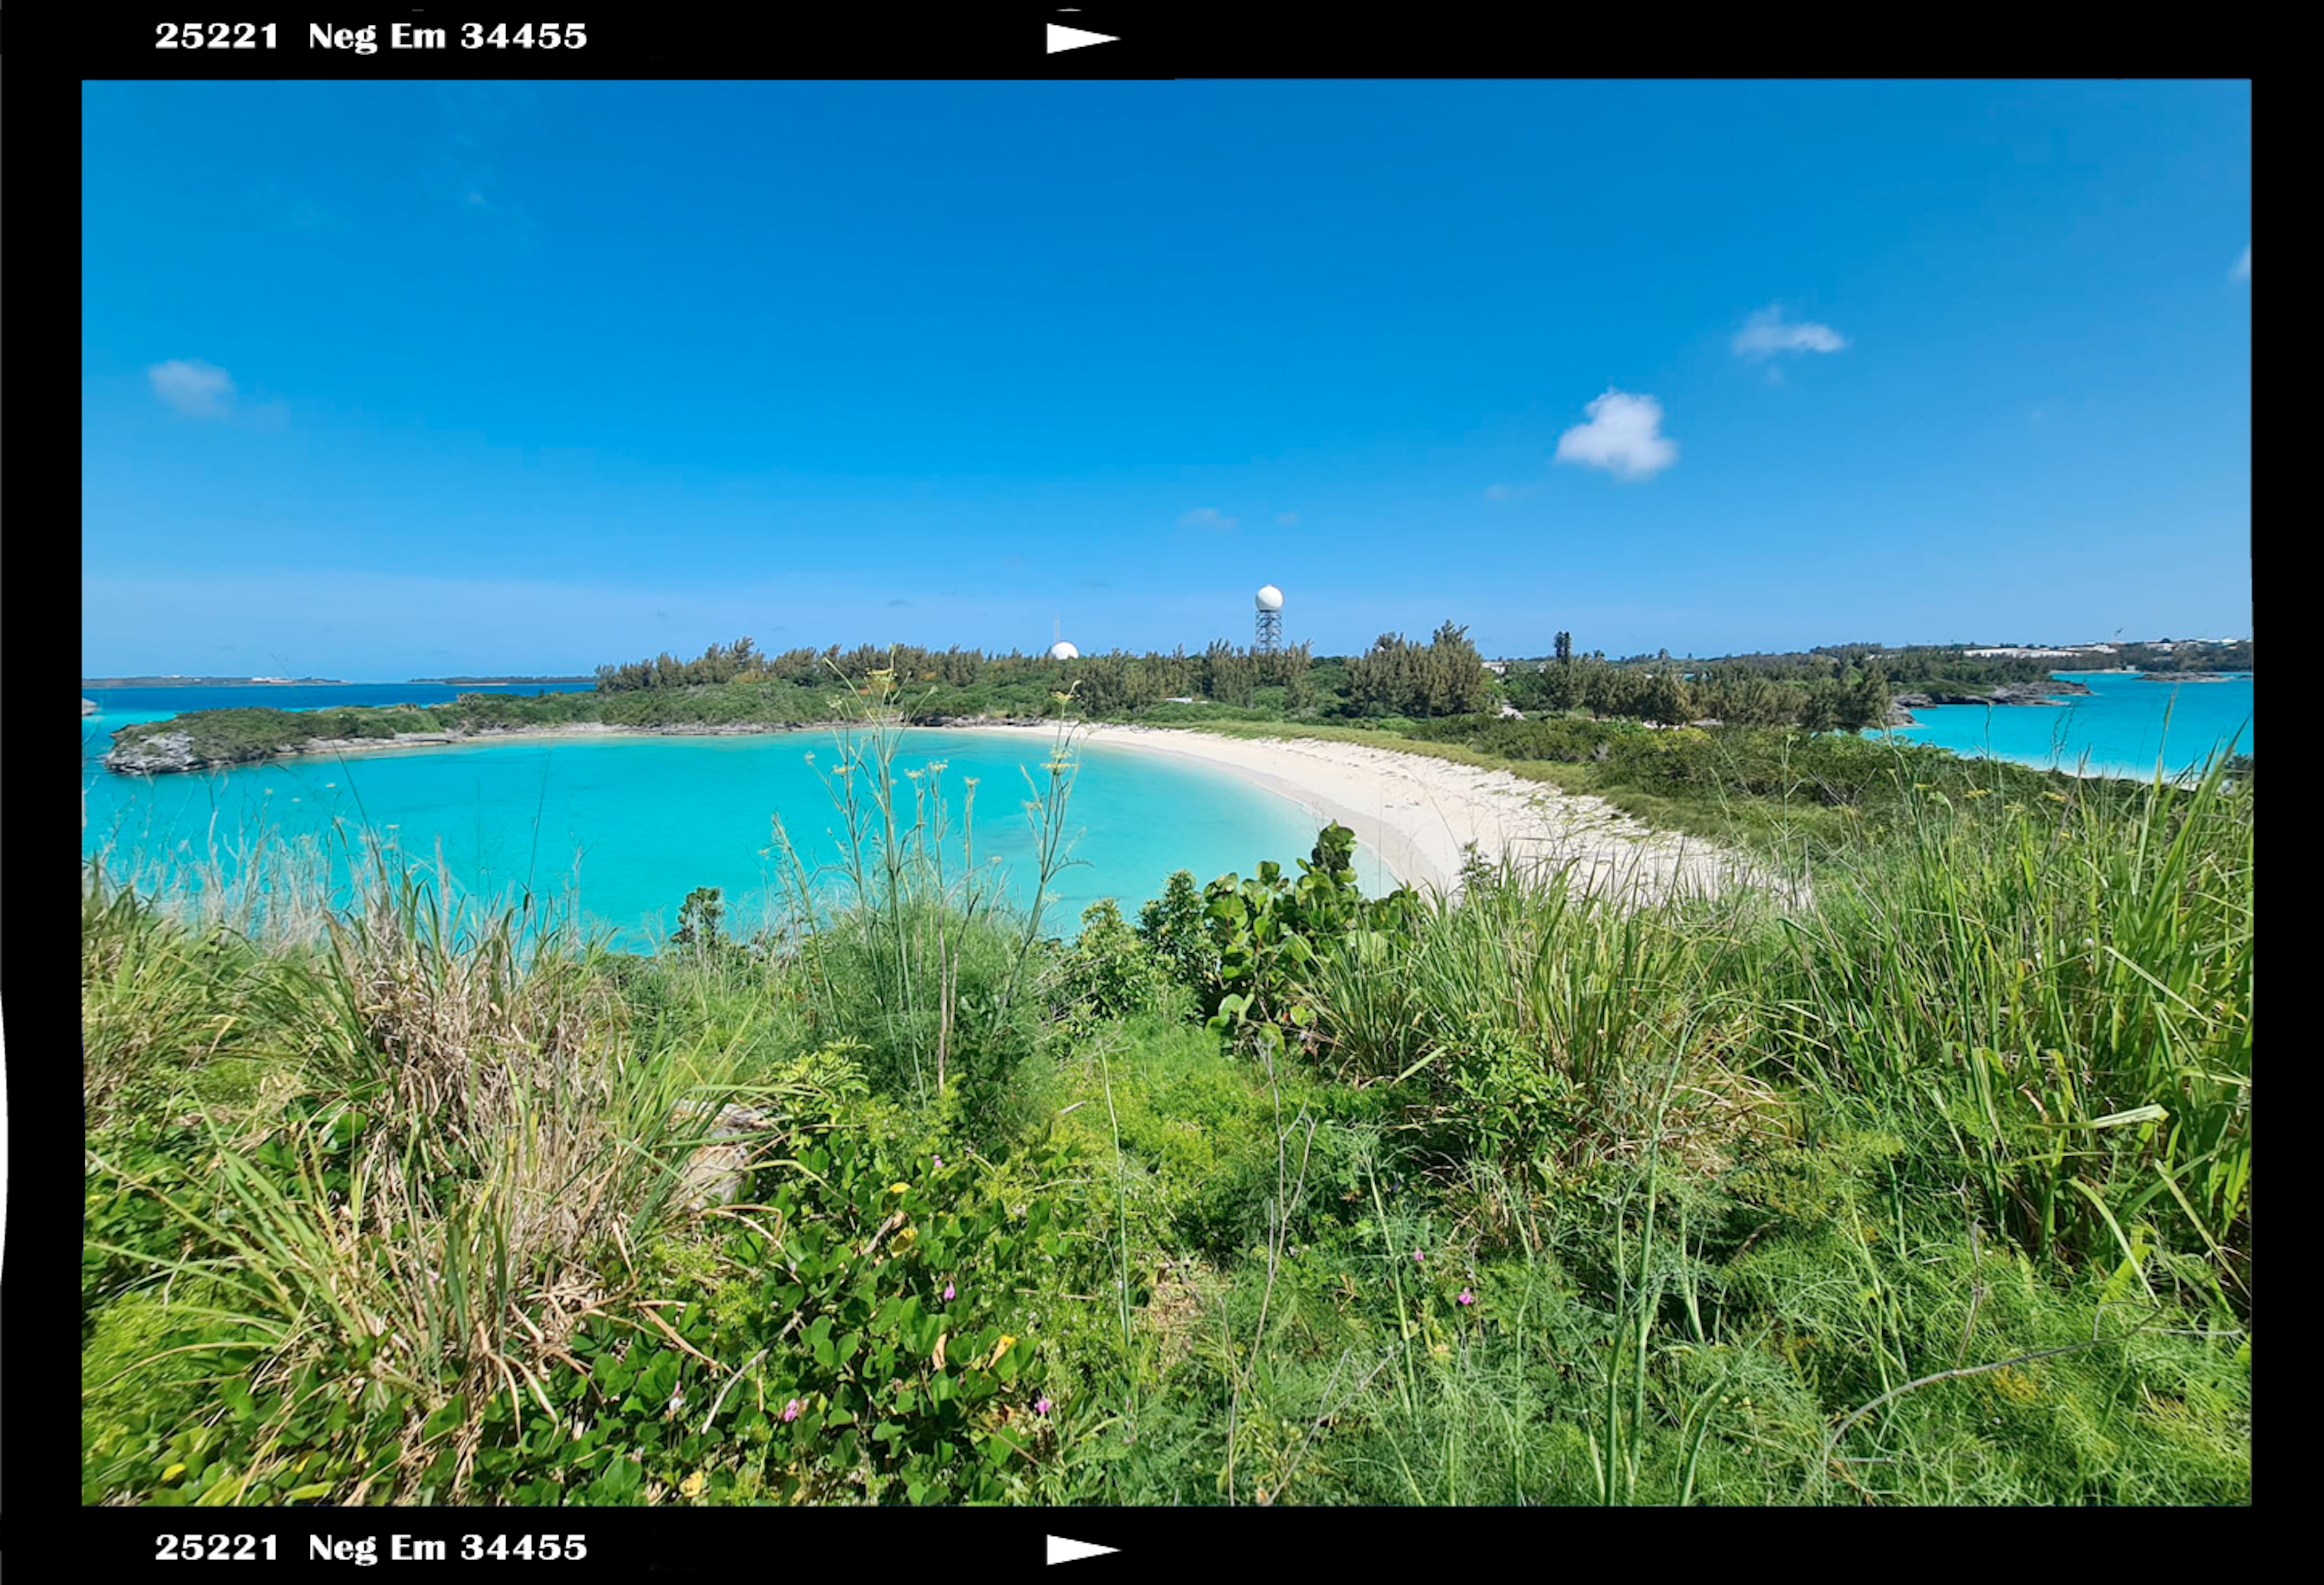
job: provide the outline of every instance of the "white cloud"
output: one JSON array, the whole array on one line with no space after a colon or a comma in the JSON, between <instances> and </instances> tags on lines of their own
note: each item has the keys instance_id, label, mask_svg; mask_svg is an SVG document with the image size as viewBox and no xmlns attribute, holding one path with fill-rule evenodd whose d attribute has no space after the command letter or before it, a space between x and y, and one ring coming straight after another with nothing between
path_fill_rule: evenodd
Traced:
<instances>
[{"instance_id":1,"label":"white cloud","mask_svg":"<svg viewBox=\"0 0 2324 1585\"><path fill-rule=\"evenodd\" d=\"M171 360L152 365L147 372L149 382L156 396L180 412L193 417L223 419L228 415L236 387L227 372L200 360Z\"/></svg>"},{"instance_id":2,"label":"white cloud","mask_svg":"<svg viewBox=\"0 0 2324 1585\"><path fill-rule=\"evenodd\" d=\"M1813 322L1785 322L1779 303L1752 314L1732 341L1732 350L1738 355L1756 360L1778 354L1809 351L1828 353L1839 351L1848 345L1847 340L1829 326Z\"/></svg>"},{"instance_id":3,"label":"white cloud","mask_svg":"<svg viewBox=\"0 0 2324 1585\"><path fill-rule=\"evenodd\" d=\"M1178 521L1179 526L1223 531L1233 530L1237 525L1238 520L1223 515L1216 508L1204 507L1186 511Z\"/></svg>"},{"instance_id":4,"label":"white cloud","mask_svg":"<svg viewBox=\"0 0 2324 1585\"><path fill-rule=\"evenodd\" d=\"M1646 479L1674 463L1679 450L1674 441L1659 432L1665 411L1654 397L1633 395L1611 389L1588 404L1589 422L1568 429L1559 438L1554 460L1605 468L1620 479Z\"/></svg>"},{"instance_id":5,"label":"white cloud","mask_svg":"<svg viewBox=\"0 0 2324 1585\"><path fill-rule=\"evenodd\" d=\"M2248 244L2236 263L2231 272L2231 278L2239 281L2249 281L2251 277L2251 250Z\"/></svg>"}]
</instances>

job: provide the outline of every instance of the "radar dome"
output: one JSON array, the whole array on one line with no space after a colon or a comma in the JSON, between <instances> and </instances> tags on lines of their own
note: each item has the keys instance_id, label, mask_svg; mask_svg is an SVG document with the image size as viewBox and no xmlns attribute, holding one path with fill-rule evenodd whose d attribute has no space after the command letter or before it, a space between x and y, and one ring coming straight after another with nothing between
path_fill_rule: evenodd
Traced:
<instances>
[{"instance_id":1,"label":"radar dome","mask_svg":"<svg viewBox=\"0 0 2324 1585\"><path fill-rule=\"evenodd\" d=\"M1268 585L1257 591L1255 600L1257 607L1261 610L1275 611L1281 610L1284 605L1284 595L1281 590L1273 585Z\"/></svg>"},{"instance_id":2,"label":"radar dome","mask_svg":"<svg viewBox=\"0 0 2324 1585\"><path fill-rule=\"evenodd\" d=\"M1060 640L1053 644L1048 652L1051 659L1057 660L1078 659L1078 651L1075 646L1070 642Z\"/></svg>"}]
</instances>

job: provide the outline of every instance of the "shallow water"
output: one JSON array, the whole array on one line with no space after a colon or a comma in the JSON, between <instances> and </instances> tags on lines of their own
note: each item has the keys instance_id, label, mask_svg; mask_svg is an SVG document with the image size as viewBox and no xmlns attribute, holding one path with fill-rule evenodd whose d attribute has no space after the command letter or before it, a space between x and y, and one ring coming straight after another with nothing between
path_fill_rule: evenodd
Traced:
<instances>
[{"instance_id":1,"label":"shallow water","mask_svg":"<svg viewBox=\"0 0 2324 1585\"><path fill-rule=\"evenodd\" d=\"M1918 725L1895 730L1899 738L1935 744L1961 753L2096 774L2152 778L2159 767L2174 778L2201 764L2230 743L2237 752L2253 752L2254 682L2248 672L2220 682L2148 680L2134 673L2060 672L2053 676L2089 686L2091 696L2062 696L2060 706L1949 705L1913 708Z\"/></svg>"},{"instance_id":2,"label":"shallow water","mask_svg":"<svg viewBox=\"0 0 2324 1585\"><path fill-rule=\"evenodd\" d=\"M730 927L747 932L777 907L784 880L770 822L779 814L811 864L836 858L835 806L807 756L827 767L835 757L827 731L747 736L537 739L346 756L287 759L220 772L140 779L113 775L85 757L85 853L199 858L215 844L225 854L260 834L338 839L376 830L412 857L441 861L466 892L497 898L525 889L548 902L576 905L585 924L613 931L616 946L644 947L674 926L678 905L696 886L724 889ZM1044 913L1045 929L1070 934L1086 905L1111 895L1130 914L1182 866L1203 882L1229 871L1248 874L1268 857L1290 869L1313 848L1317 824L1295 803L1219 769L1110 746L1083 746L1065 825L1078 864L1059 876ZM945 862L958 866L968 778L975 777L973 859L981 866L998 860L1013 899L1028 901L1036 868L1027 776L1046 786L1048 740L1022 735L910 730L896 763L899 774L939 760L952 833ZM1379 879L1376 859L1359 862L1370 890Z\"/></svg>"}]
</instances>

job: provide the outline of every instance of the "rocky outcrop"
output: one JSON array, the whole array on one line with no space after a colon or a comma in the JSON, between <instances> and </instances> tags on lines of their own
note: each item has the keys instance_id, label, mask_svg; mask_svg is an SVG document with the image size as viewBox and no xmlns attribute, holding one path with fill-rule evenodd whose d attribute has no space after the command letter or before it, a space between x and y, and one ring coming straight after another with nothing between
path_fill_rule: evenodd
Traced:
<instances>
[{"instance_id":1,"label":"rocky outcrop","mask_svg":"<svg viewBox=\"0 0 2324 1585\"><path fill-rule=\"evenodd\" d=\"M1901 710L1940 705L2056 705L2065 697L2092 694L2089 686L2064 678L2039 684L2004 684L1987 693L1950 690L1897 692L1893 697L1892 705ZM1894 721L1890 724L1908 724Z\"/></svg>"},{"instance_id":2,"label":"rocky outcrop","mask_svg":"<svg viewBox=\"0 0 2324 1585\"><path fill-rule=\"evenodd\" d=\"M100 713L100 707L94 702L85 697L81 701L82 714L84 717Z\"/></svg>"},{"instance_id":3,"label":"rocky outcrop","mask_svg":"<svg viewBox=\"0 0 2324 1585\"><path fill-rule=\"evenodd\" d=\"M208 761L195 753L190 734L183 732L150 734L134 742L118 742L103 757L106 769L119 774L145 775L193 770L203 768Z\"/></svg>"}]
</instances>

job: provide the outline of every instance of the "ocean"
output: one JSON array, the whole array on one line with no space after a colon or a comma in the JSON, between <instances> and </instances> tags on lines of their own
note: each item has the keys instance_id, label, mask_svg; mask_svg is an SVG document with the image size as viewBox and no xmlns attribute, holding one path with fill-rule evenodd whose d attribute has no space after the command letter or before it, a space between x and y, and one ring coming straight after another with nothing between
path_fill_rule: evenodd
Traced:
<instances>
[{"instance_id":1,"label":"ocean","mask_svg":"<svg viewBox=\"0 0 2324 1585\"><path fill-rule=\"evenodd\" d=\"M326 758L299 757L210 773L139 779L109 774L97 760L122 723L168 714L142 696L85 723L82 782L87 795L84 852L131 856L227 854L258 833L334 839L375 830L415 859L441 861L464 893L495 899L523 890L570 909L622 949L644 949L669 931L687 891L706 885L724 889L728 926L746 933L777 908L784 880L770 822L778 813L811 865L836 858L833 800L807 757L826 769L834 759L832 734L823 729L752 736L537 739ZM1266 858L1292 871L1313 847L1318 824L1292 801L1221 770L1111 746L1084 745L1065 823L1076 863L1056 880L1043 921L1049 933L1073 934L1084 907L1111 896L1130 917L1182 866L1202 883L1230 871L1248 875ZM975 778L973 852L980 867L997 860L1014 899L1027 900L1036 868L1027 776L1045 785L1048 742L1030 736L914 729L906 733L899 772L940 762L953 831L946 865L958 864L966 779ZM161 689L180 710L243 702L209 696L245 689ZM358 699L337 688L326 703L430 702L406 685ZM1367 891L1392 884L1369 852L1358 863Z\"/></svg>"},{"instance_id":2,"label":"ocean","mask_svg":"<svg viewBox=\"0 0 2324 1585\"><path fill-rule=\"evenodd\" d=\"M696 886L723 889L732 926L746 931L770 914L782 887L770 823L779 813L812 863L834 859L832 802L807 756L832 762L830 733L818 730L754 736L535 739L324 759L295 758L208 774L139 779L111 775L99 762L115 728L190 710L255 704L282 708L447 702L463 689L437 684L121 688L90 696L104 710L83 720L84 852L129 861L227 855L259 834L330 839L375 831L413 857L441 862L465 892L489 898L522 891L570 908L622 948L645 948L674 927L678 904ZM1317 823L1293 802L1222 770L1115 747L1086 745L1066 824L1077 862L1055 885L1045 926L1069 934L1088 904L1112 896L1129 915L1182 866L1202 881L1274 858L1288 871L1311 850ZM2093 689L2058 706L1931 706L1897 735L1962 752L2115 775L2178 774L2230 741L2252 750L2253 680L2168 683L2114 673L2059 673ZM955 832L967 778L976 777L975 858L999 862L1018 902L1029 896L1035 843L1022 806L1047 754L1040 739L917 729L908 733L899 769L940 761ZM1393 885L1373 853L1359 852L1359 871L1368 892Z\"/></svg>"},{"instance_id":3,"label":"ocean","mask_svg":"<svg viewBox=\"0 0 2324 1585\"><path fill-rule=\"evenodd\" d=\"M2063 696L2058 707L1953 705L1913 708L1918 725L1894 730L1898 737L1942 746L1958 753L2111 776L2153 778L2160 766L2168 778L2184 775L2231 743L2237 752L2253 752L2254 683L2250 673L2232 674L2227 680L2173 682L2116 672L2057 672L2054 677L2085 684L2090 696Z\"/></svg>"}]
</instances>

